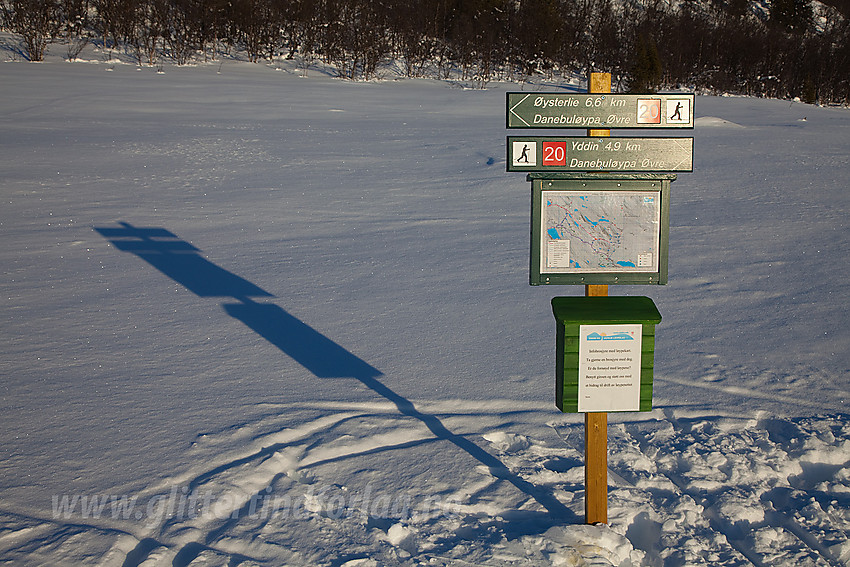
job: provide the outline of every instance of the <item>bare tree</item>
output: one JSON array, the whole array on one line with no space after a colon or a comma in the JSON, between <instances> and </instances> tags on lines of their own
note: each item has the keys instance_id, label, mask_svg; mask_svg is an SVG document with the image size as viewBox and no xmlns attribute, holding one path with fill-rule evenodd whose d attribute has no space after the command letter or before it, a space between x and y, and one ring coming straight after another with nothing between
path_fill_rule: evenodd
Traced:
<instances>
[{"instance_id":1,"label":"bare tree","mask_svg":"<svg viewBox=\"0 0 850 567\"><path fill-rule=\"evenodd\" d=\"M179 65L188 64L199 45L196 39L196 26L199 20L193 0L166 0L157 2L159 14L158 19L164 44L170 57Z\"/></svg>"},{"instance_id":2,"label":"bare tree","mask_svg":"<svg viewBox=\"0 0 850 567\"><path fill-rule=\"evenodd\" d=\"M4 0L0 6L2 6L3 19L7 28L21 36L24 55L30 61L42 61L48 44L59 34L59 6L55 0Z\"/></svg>"},{"instance_id":3,"label":"bare tree","mask_svg":"<svg viewBox=\"0 0 850 567\"><path fill-rule=\"evenodd\" d=\"M373 78L382 59L388 55L390 50L386 20L386 12L382 10L382 3L377 0L337 0L329 3L328 21L325 47L327 58L337 66L340 76L349 79L363 78L367 80Z\"/></svg>"},{"instance_id":4,"label":"bare tree","mask_svg":"<svg viewBox=\"0 0 850 567\"><path fill-rule=\"evenodd\" d=\"M128 40L132 41L137 28L137 0L92 0L97 14L96 24L100 31L104 47L111 47L116 50L123 42Z\"/></svg>"},{"instance_id":5,"label":"bare tree","mask_svg":"<svg viewBox=\"0 0 850 567\"><path fill-rule=\"evenodd\" d=\"M233 0L232 5L232 20L240 40L244 46L251 62L257 62L262 58L271 56L279 44L280 38L279 28L274 18L275 12L272 8L272 2L268 0Z\"/></svg>"},{"instance_id":6,"label":"bare tree","mask_svg":"<svg viewBox=\"0 0 850 567\"><path fill-rule=\"evenodd\" d=\"M60 0L59 4L60 34L66 43L68 60L72 61L76 59L91 39L89 15L89 0Z\"/></svg>"}]
</instances>

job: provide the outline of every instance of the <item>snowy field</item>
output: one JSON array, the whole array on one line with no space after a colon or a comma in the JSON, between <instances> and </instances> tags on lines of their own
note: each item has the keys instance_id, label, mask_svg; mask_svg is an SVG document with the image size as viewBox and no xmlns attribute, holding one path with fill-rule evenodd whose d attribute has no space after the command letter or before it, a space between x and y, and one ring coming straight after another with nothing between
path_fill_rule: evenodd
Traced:
<instances>
[{"instance_id":1,"label":"snowy field","mask_svg":"<svg viewBox=\"0 0 850 567\"><path fill-rule=\"evenodd\" d=\"M672 187L669 285L610 287L611 295L649 295L659 307L653 412L609 415L609 526L584 526L583 420L554 408L555 326L549 303L554 295L582 295L580 286L528 286L529 185L523 174L505 173L505 91L583 85L489 85L484 91L426 79L347 83L319 71L231 62L158 70L102 59L86 62L0 63L0 210L2 290L0 322L0 562L10 565L196 566L561 565L850 566L850 260L850 111L771 100L697 96L694 174L681 174Z\"/></svg>"}]
</instances>

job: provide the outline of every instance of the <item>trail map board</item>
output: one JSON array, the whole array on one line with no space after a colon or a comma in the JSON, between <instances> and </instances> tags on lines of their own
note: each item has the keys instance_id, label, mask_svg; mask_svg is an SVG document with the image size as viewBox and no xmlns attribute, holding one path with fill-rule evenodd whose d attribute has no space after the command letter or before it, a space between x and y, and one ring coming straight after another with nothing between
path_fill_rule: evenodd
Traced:
<instances>
[{"instance_id":1,"label":"trail map board","mask_svg":"<svg viewBox=\"0 0 850 567\"><path fill-rule=\"evenodd\" d=\"M532 178L532 241L530 268L531 285L550 284L605 284L609 283L638 284L664 284L667 277L667 245L669 221L669 183L676 175L647 175L605 174L605 178L589 179L585 176L566 179Z\"/></svg>"}]
</instances>

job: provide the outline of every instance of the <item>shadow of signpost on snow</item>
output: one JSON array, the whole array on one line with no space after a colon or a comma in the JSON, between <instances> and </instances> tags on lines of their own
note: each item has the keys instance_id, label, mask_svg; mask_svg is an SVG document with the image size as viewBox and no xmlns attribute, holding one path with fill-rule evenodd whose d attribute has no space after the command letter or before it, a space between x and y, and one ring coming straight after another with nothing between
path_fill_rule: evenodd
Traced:
<instances>
[{"instance_id":1,"label":"shadow of signpost on snow","mask_svg":"<svg viewBox=\"0 0 850 567\"><path fill-rule=\"evenodd\" d=\"M176 282L201 297L231 298L240 302L223 304L223 308L232 317L240 321L320 378L360 378L381 376L381 372L276 305L256 302L251 298L273 298L273 294L207 260L199 254L199 249L164 228L141 228L122 222L120 228L95 227L96 231L109 240L118 249L136 255Z\"/></svg>"},{"instance_id":2,"label":"shadow of signpost on snow","mask_svg":"<svg viewBox=\"0 0 850 567\"><path fill-rule=\"evenodd\" d=\"M236 299L239 303L227 303L222 306L226 313L244 324L319 378L353 378L393 403L401 414L421 421L437 438L450 442L486 466L494 476L509 483L541 504L552 517L551 524L580 523L580 519L548 490L538 487L510 472L501 461L468 439L447 429L438 417L423 413L411 402L380 381L381 372L321 333L276 305L256 302L252 298L270 298L275 296L256 285L208 261L199 254L200 250L164 228L139 228L123 221L120 227L94 227L96 231L111 242L117 249L134 254L200 297L219 297Z\"/></svg>"},{"instance_id":3,"label":"shadow of signpost on snow","mask_svg":"<svg viewBox=\"0 0 850 567\"><path fill-rule=\"evenodd\" d=\"M240 321L307 369L319 378L341 378L348 377L362 379L383 375L381 372L325 336L276 305L245 302L238 304L227 304L222 307L232 317Z\"/></svg>"}]
</instances>

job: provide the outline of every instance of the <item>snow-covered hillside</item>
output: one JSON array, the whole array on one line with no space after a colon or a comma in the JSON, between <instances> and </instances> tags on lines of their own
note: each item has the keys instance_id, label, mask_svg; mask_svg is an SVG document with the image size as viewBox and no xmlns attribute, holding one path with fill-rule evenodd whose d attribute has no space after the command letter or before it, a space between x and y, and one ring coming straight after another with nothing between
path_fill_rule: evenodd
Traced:
<instances>
[{"instance_id":1,"label":"snow-covered hillside","mask_svg":"<svg viewBox=\"0 0 850 567\"><path fill-rule=\"evenodd\" d=\"M529 185L522 174L505 173L505 92L523 86L494 84L481 91L423 79L351 84L312 72L232 62L157 70L115 63L64 63L57 59L43 64L0 63L0 209L2 292L0 311L0 560L10 565L619 565L850 565L850 319L849 315L850 111L777 101L727 97L696 98L695 173L680 175L672 189L669 285L611 287L611 295L651 295L664 319L657 329L654 411L609 415L609 526L583 526L583 419L554 409L555 326L549 303L555 295L582 295L578 286L528 286ZM527 84L524 88L578 88Z\"/></svg>"}]
</instances>

